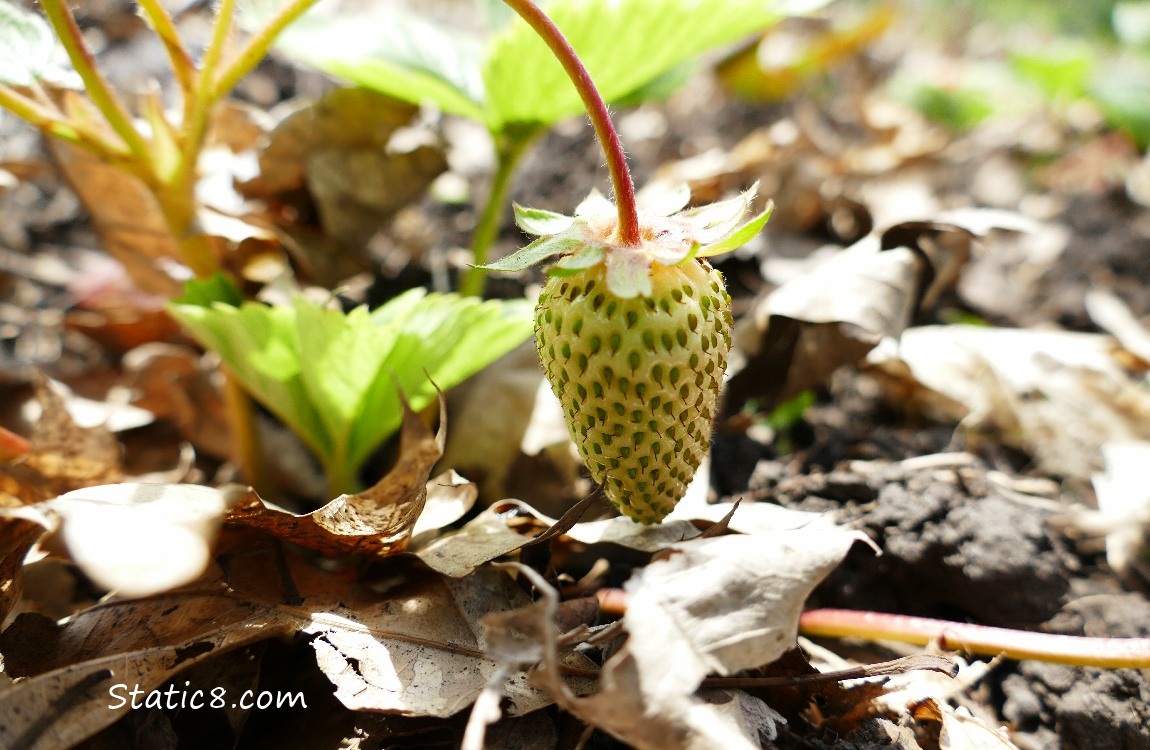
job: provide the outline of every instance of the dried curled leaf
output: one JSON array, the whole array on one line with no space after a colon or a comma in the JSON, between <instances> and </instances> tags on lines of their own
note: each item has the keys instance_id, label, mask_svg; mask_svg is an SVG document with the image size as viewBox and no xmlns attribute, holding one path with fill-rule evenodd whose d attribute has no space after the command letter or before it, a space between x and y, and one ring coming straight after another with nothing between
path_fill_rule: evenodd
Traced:
<instances>
[{"instance_id":1,"label":"dried curled leaf","mask_svg":"<svg viewBox=\"0 0 1150 750\"><path fill-rule=\"evenodd\" d=\"M299 516L269 505L250 490L235 504L228 516L227 522L261 529L281 539L332 555L358 554L385 555L404 550L424 507L431 470L442 454L446 422L443 402L441 397L441 422L438 434L433 433L418 415L404 402L400 455L396 466L375 485L359 493L341 495L315 511Z\"/></svg>"}]
</instances>

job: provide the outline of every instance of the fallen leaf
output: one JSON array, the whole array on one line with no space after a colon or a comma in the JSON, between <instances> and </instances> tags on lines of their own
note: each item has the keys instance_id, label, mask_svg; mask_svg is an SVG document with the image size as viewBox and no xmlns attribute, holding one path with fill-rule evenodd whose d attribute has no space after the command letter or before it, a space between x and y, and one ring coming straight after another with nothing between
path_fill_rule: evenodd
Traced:
<instances>
[{"instance_id":1,"label":"fallen leaf","mask_svg":"<svg viewBox=\"0 0 1150 750\"><path fill-rule=\"evenodd\" d=\"M1144 482L1146 466L1150 464L1150 441L1123 441L1107 443L1100 447L1105 464L1105 471L1094 475L1092 481L1097 501L1097 509L1076 508L1052 518L1052 523L1062 531L1088 537L1101 537L1105 539L1107 564L1122 577L1128 574L1146 545L1146 534L1150 526L1150 492Z\"/></svg>"},{"instance_id":2,"label":"fallen leaf","mask_svg":"<svg viewBox=\"0 0 1150 750\"><path fill-rule=\"evenodd\" d=\"M484 497L494 499L506 497L505 480L517 455L529 423L533 419L540 385L545 380L533 342L526 342L452 390L447 397L453 428L447 439L442 465L454 468L477 481ZM496 419L491 418L493 414L501 415Z\"/></svg>"},{"instance_id":3,"label":"fallen leaf","mask_svg":"<svg viewBox=\"0 0 1150 750\"><path fill-rule=\"evenodd\" d=\"M320 283L331 285L365 268L364 250L371 236L400 209L420 195L447 166L442 146L427 131L420 133L415 124L418 108L365 89L336 89L314 103L299 104L272 130L268 144L260 157L260 174L239 187L246 196L266 200L276 211L277 222L293 237L296 248L304 254L310 276ZM318 216L317 224L309 224L308 216ZM404 141L403 134L416 137Z\"/></svg>"},{"instance_id":4,"label":"fallen leaf","mask_svg":"<svg viewBox=\"0 0 1150 750\"><path fill-rule=\"evenodd\" d=\"M462 580L445 578L412 564L395 563L382 581L354 582L315 568L293 554L276 560L276 551L249 531L232 530L221 549L228 568L214 567L193 586L140 600L111 600L76 615L50 633L52 649L31 649L31 639L0 636L0 651L22 667L22 680L0 690L8 719L0 726L0 746L49 750L69 748L120 718L128 709L128 692L134 685L143 691L139 700L190 667L256 641L302 633L311 636L318 664L335 686L336 694L350 709L445 717L457 713L475 700L499 665L485 655L480 621L486 614L528 606L529 598L506 574L489 568ZM508 683L509 714L518 715L547 705L551 700L521 678ZM282 584L286 570L298 595L297 604L284 603ZM584 672L594 669L589 660L574 658Z\"/></svg>"},{"instance_id":5,"label":"fallen leaf","mask_svg":"<svg viewBox=\"0 0 1150 750\"><path fill-rule=\"evenodd\" d=\"M36 397L40 405L40 415L33 429L26 455L20 462L0 465L0 507L10 507L42 501L78 488L118 481L122 477L120 445L110 431L102 426L80 427L69 413L63 397L53 390L45 378L36 380Z\"/></svg>"},{"instance_id":6,"label":"fallen leaf","mask_svg":"<svg viewBox=\"0 0 1150 750\"><path fill-rule=\"evenodd\" d=\"M868 355L868 371L880 377L898 398L937 418L962 421L969 429L989 432L1032 455L1040 468L1056 475L1085 481L1102 468L1100 446L1113 441L1150 439L1150 396L1115 359L1113 341L1106 335L1073 332L992 328L977 326L949 325L913 328L903 332L898 346L882 347Z\"/></svg>"},{"instance_id":7,"label":"fallen leaf","mask_svg":"<svg viewBox=\"0 0 1150 750\"><path fill-rule=\"evenodd\" d=\"M808 594L842 559L860 535L845 531L803 531L697 539L672 545L669 554L638 571L626 585L630 597L623 622L630 638L603 664L597 692L580 698L560 680L555 634L548 627L557 610L557 593L543 581L531 577L541 598L520 616L535 621L518 627L542 651L544 667L531 673L533 682L547 690L561 707L633 747L669 750L681 748L758 748L765 720L774 721L767 706L743 705L737 710L718 708L741 695L709 693L707 701L695 691L710 670L724 674L768 663L795 646L799 613Z\"/></svg>"},{"instance_id":8,"label":"fallen leaf","mask_svg":"<svg viewBox=\"0 0 1150 750\"><path fill-rule=\"evenodd\" d=\"M420 546L416 546L412 551L434 570L452 577L464 576L483 564L518 550L556 522L518 500L505 500L486 509L457 532L445 535ZM682 520L645 527L621 516L607 520L577 523L565 535L584 544L611 543L648 553L662 550L675 543L697 536L700 532L691 522Z\"/></svg>"},{"instance_id":9,"label":"fallen leaf","mask_svg":"<svg viewBox=\"0 0 1150 750\"><path fill-rule=\"evenodd\" d=\"M433 535L466 515L474 505L478 494L476 485L454 471L450 470L430 480L427 484L427 495L424 508L415 523L412 533L413 540L422 535Z\"/></svg>"},{"instance_id":10,"label":"fallen leaf","mask_svg":"<svg viewBox=\"0 0 1150 750\"><path fill-rule=\"evenodd\" d=\"M364 554L381 556L404 550L426 502L430 472L442 454L446 420L441 396L441 421L438 435L432 432L418 415L403 400L403 425L401 429L399 459L395 467L371 488L357 494L344 494L311 513L298 515L271 506L250 490L234 504L226 519L230 523L261 529L279 538L331 555Z\"/></svg>"}]
</instances>

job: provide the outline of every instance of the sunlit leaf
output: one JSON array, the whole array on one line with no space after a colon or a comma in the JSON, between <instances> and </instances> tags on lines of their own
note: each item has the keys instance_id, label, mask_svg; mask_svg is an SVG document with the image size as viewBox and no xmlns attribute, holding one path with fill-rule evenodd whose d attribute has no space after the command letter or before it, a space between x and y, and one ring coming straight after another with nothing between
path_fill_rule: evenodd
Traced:
<instances>
[{"instance_id":1,"label":"sunlit leaf","mask_svg":"<svg viewBox=\"0 0 1150 750\"><path fill-rule=\"evenodd\" d=\"M581 100L562 68L535 32L498 3L484 2L481 9L490 35L487 39L461 29L445 27L419 15L392 8L372 14L308 15L287 30L276 44L294 58L362 86L417 103L432 101L444 111L484 122L493 132L503 132L511 125L549 125L583 110ZM635 102L666 95L668 82L682 82L681 66L708 49L732 43L767 26L784 15L808 12L825 4L825 0L708 0L557 0L546 4L546 10L585 61L606 100ZM257 8L274 4L273 0L251 3ZM249 8L249 18L261 17Z\"/></svg>"},{"instance_id":2,"label":"sunlit leaf","mask_svg":"<svg viewBox=\"0 0 1150 750\"><path fill-rule=\"evenodd\" d=\"M808 11L822 3L766 2L759 0L713 0L707 3L684 0L559 0L547 4L546 11L582 58L606 101L617 101L706 50L736 41L765 27L789 13ZM483 72L487 93L488 125L497 130L507 123L552 123L583 110L582 102L561 66L544 43L525 23L516 20L492 40Z\"/></svg>"},{"instance_id":3,"label":"sunlit leaf","mask_svg":"<svg viewBox=\"0 0 1150 750\"><path fill-rule=\"evenodd\" d=\"M362 307L345 314L297 297L290 305L270 306L248 302L237 307L222 301L210 302L203 284L192 282L190 294L173 305L172 312L204 345L216 351L250 392L301 436L321 459L337 491L349 490L354 471L368 454L399 427L402 417L399 388L406 394L414 409L420 410L436 398L435 386L450 388L504 354L531 335L530 307L526 301L487 302L450 295L428 294L419 289L409 291L372 313Z\"/></svg>"}]
</instances>

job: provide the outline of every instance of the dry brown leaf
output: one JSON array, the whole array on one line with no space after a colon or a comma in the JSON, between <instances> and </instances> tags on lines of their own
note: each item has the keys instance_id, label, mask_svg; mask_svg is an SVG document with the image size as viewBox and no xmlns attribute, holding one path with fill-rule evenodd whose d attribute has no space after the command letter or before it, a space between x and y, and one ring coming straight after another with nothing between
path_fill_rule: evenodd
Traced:
<instances>
[{"instance_id":1,"label":"dry brown leaf","mask_svg":"<svg viewBox=\"0 0 1150 750\"><path fill-rule=\"evenodd\" d=\"M297 515L271 506L250 490L235 502L226 520L230 523L262 529L276 537L331 555L364 554L381 556L401 551L405 548L426 501L430 472L442 454L446 419L442 416L438 435L432 432L419 416L404 403L404 416L400 436L400 455L395 467L372 487L360 493L342 495L312 513Z\"/></svg>"},{"instance_id":2,"label":"dry brown leaf","mask_svg":"<svg viewBox=\"0 0 1150 750\"><path fill-rule=\"evenodd\" d=\"M528 341L452 390L448 396L453 428L448 438L442 465L454 468L477 481L486 499L506 498L505 481L518 454L529 423L534 417L539 387L543 380L543 373L534 344ZM564 430L563 439L568 439Z\"/></svg>"},{"instance_id":3,"label":"dry brown leaf","mask_svg":"<svg viewBox=\"0 0 1150 750\"><path fill-rule=\"evenodd\" d=\"M36 396L42 410L30 439L28 451L22 461L0 466L0 507L11 507L42 501L78 488L115 482L122 478L121 446L109 430L101 426L80 428L66 408L64 398L53 390L45 378L36 381Z\"/></svg>"},{"instance_id":4,"label":"dry brown leaf","mask_svg":"<svg viewBox=\"0 0 1150 750\"><path fill-rule=\"evenodd\" d=\"M270 141L260 158L261 174L240 187L249 197L258 197L281 209L277 219L302 251L316 281L332 284L362 269L362 252L371 237L387 219L422 193L431 182L446 169L446 159L439 143L402 144L395 134L412 125L418 108L365 89L337 89L314 103L302 105L283 119L270 135ZM318 227L298 218L318 215Z\"/></svg>"},{"instance_id":5,"label":"dry brown leaf","mask_svg":"<svg viewBox=\"0 0 1150 750\"><path fill-rule=\"evenodd\" d=\"M214 356L201 354L189 347L175 344L152 343L140 346L126 353L121 362L125 375L125 385L134 393L133 405L148 410L158 418L171 422L179 431L181 436L190 442L201 452L221 458L229 457L234 452L221 389L222 374Z\"/></svg>"},{"instance_id":6,"label":"dry brown leaf","mask_svg":"<svg viewBox=\"0 0 1150 750\"><path fill-rule=\"evenodd\" d=\"M970 210L939 215L939 221L906 221L868 236L770 292L736 331L736 341L747 357L744 365L730 377L726 391L728 414L755 397L763 411L825 381L839 367L861 361L876 345L897 340L919 306L932 304L942 291L953 288L971 255L973 239L999 227L1019 231L1032 226L1013 213L991 210Z\"/></svg>"},{"instance_id":7,"label":"dry brown leaf","mask_svg":"<svg viewBox=\"0 0 1150 750\"><path fill-rule=\"evenodd\" d=\"M181 258L180 248L165 220L156 199L142 181L89 153L60 139L49 139L49 144L65 177L89 213L104 249L122 264L136 285L143 290L169 299L181 294L182 284L170 271L170 266Z\"/></svg>"},{"instance_id":8,"label":"dry brown leaf","mask_svg":"<svg viewBox=\"0 0 1150 750\"><path fill-rule=\"evenodd\" d=\"M0 637L0 649L25 679L0 691L9 721L0 724L0 746L45 750L70 747L121 717L128 706L113 705L135 685L147 693L196 664L246 644L299 632L312 635L319 665L336 687L336 695L351 709L446 717L473 703L498 665L485 655L479 620L487 614L529 605L527 596L507 575L489 568L466 579L446 579L415 564L393 563L384 581L358 583L313 567L294 555L277 558L276 549L250 531L232 530L222 547L226 568L214 568L194 586L141 600L114 600L92 607L58 627L45 620L23 620ZM546 705L550 699L520 679L507 684L512 714L525 713ZM285 568L290 576L296 603L285 603ZM580 657L581 669L590 670L593 665ZM51 648L35 648L34 643L51 642ZM45 630L39 637L31 637L31 630Z\"/></svg>"},{"instance_id":9,"label":"dry brown leaf","mask_svg":"<svg viewBox=\"0 0 1150 750\"><path fill-rule=\"evenodd\" d=\"M737 333L737 340L749 355L744 367L732 375L727 386L728 410L737 409L750 398L760 398L759 409L766 410L821 382L841 366L858 361L885 338L896 337L909 322L929 269L909 247L888 244L883 236L872 234L804 275L795 278L775 290L758 305L750 323ZM901 232L901 226L890 231Z\"/></svg>"},{"instance_id":10,"label":"dry brown leaf","mask_svg":"<svg viewBox=\"0 0 1150 750\"><path fill-rule=\"evenodd\" d=\"M21 595L20 570L24 564L26 555L35 543L43 536L47 519L33 508L18 508L13 510L0 510L0 630L6 623L6 619Z\"/></svg>"}]
</instances>

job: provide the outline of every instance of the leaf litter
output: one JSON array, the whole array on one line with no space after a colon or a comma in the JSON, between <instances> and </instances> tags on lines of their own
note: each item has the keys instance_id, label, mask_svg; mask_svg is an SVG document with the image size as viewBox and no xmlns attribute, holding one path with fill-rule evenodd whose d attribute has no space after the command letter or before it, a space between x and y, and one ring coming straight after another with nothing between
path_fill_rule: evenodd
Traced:
<instances>
[{"instance_id":1,"label":"leaf litter","mask_svg":"<svg viewBox=\"0 0 1150 750\"><path fill-rule=\"evenodd\" d=\"M67 748L101 734L125 713L107 709L109 684L134 680L147 690L178 683L253 644L297 638L344 707L388 714L405 746L420 742L419 716L436 717L440 746L528 747L596 729L635 747L1013 747L1000 726L1009 723L1022 747L1117 747L1146 737L1145 715L1122 696L1145 694L1145 676L1036 666L971 664L978 681L936 682L918 673L803 692L706 686L714 674L772 677L811 673L793 662L799 611L805 604L940 613L997 624L1139 636L1144 602L1145 498L1136 484L1145 439L1145 277L1129 248L1145 246L1145 202L1139 203L1139 150L1119 141L1057 133L1071 155L1026 181L1019 154L1032 154L1045 130L987 127L957 137L897 103L874 80L885 46L827 66L828 81L854 79L861 93L836 105L814 95L771 122L731 120L742 138L733 148L707 148L730 112L701 114L686 94L640 113L664 121L663 172L689 183L696 203L714 200L756 180L777 206L766 240L722 264L727 277L748 284L736 302L744 322L742 379L729 383L727 433L719 436L706 478L668 523L644 530L618 518L578 522L548 542L530 545L563 514L563 503L587 495L586 480L564 473L569 444L523 439L528 419L545 408L521 370L504 406L484 403L487 385L464 402L475 411L451 431L502 443L482 490L437 466L439 437L414 417L377 483L325 503L317 490L277 507L248 491L212 490L229 478L227 437L208 409L214 364L168 331L128 326L113 344L114 308L92 305L82 327L42 329L65 358L39 360L74 387L110 375L140 389L155 422L116 433L76 426L44 395L35 426L23 417L4 424L29 439L0 470L0 745ZM282 251L264 245L268 227L302 207L323 216L322 227L283 224L315 278L334 277L324 250L347 240L347 217L333 217L347 186L335 180L330 193L299 204L301 190L323 191L357 144L329 143L304 129L306 146L337 155L291 184L258 192L259 179L224 197L214 216L252 222L240 234L219 232L249 280ZM126 466L122 445L189 440L197 446L189 476L201 486L147 483ZM46 592L24 585L44 563L62 562L76 591L70 615L48 617ZM523 176L525 199L533 185L583 194L595 164L541 165ZM5 291L49 311L54 291L44 275L4 267ZM167 291L164 264L146 253L125 254L127 273L141 285ZM628 594L619 626L607 612L582 611L588 595L605 586ZM448 220L427 229L434 245L450 246L458 214L426 202L415 209ZM226 183L256 162L251 140L230 140ZM760 418L804 392L816 395L797 423ZM396 208L373 204L349 229L374 233ZM507 435L484 427L503 408L523 418ZM890 658L887 650L825 644L866 661ZM580 144L573 130L546 136L541 152ZM1022 550L1034 565L997 568L1002 549ZM156 565L183 539L182 570ZM3 322L29 332L31 318L2 310ZM15 404L30 390L16 378L3 384ZM123 241L95 217L104 245ZM885 549L851 544L861 529ZM1090 614L1102 598L1117 602L1105 617ZM817 26L821 45L846 27ZM230 718L233 739L254 712ZM982 214L954 215L953 206L980 205ZM135 349L143 339L184 349ZM411 269L432 278L413 247ZM106 383L78 389L102 399ZM1078 710L1083 696L1100 701L1091 711Z\"/></svg>"}]
</instances>

